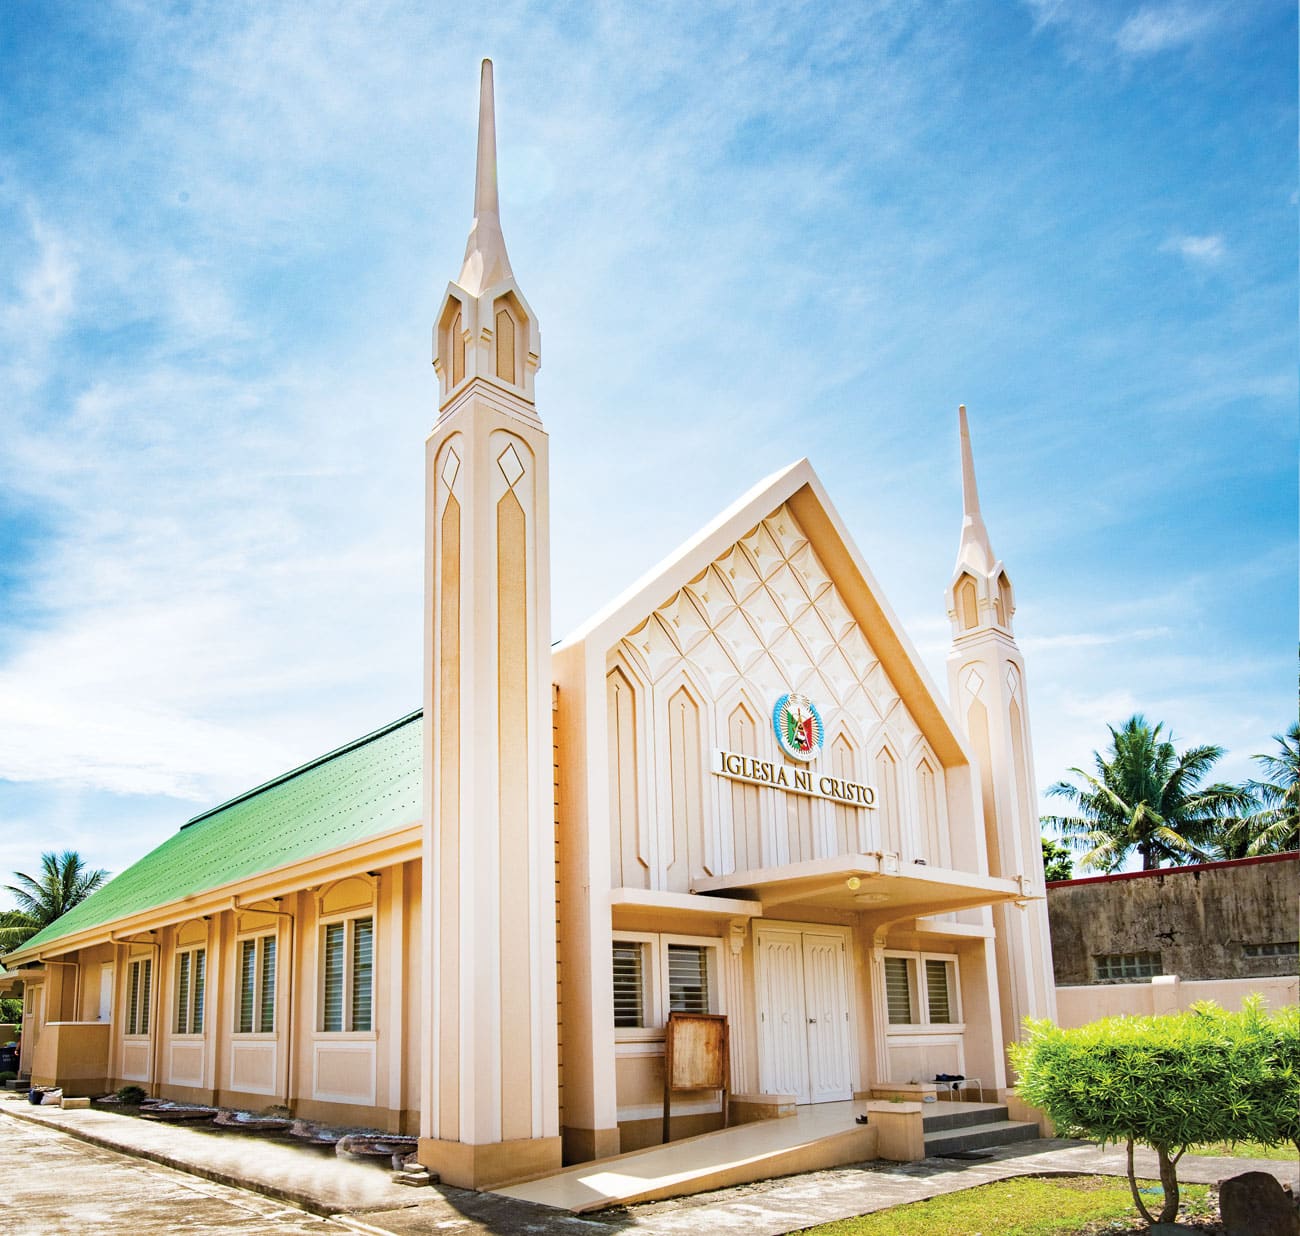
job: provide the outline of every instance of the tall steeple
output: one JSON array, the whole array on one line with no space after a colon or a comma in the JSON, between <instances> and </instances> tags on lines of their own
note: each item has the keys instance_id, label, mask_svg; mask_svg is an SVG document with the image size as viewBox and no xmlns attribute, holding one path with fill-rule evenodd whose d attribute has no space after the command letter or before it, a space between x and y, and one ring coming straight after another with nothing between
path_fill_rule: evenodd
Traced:
<instances>
[{"instance_id":1,"label":"tall steeple","mask_svg":"<svg viewBox=\"0 0 1300 1236\"><path fill-rule=\"evenodd\" d=\"M513 278L500 221L496 153L495 111L492 61L484 59L481 68L480 98L473 224L470 231L458 284L472 295L477 296L486 288Z\"/></svg>"},{"instance_id":2,"label":"tall steeple","mask_svg":"<svg viewBox=\"0 0 1300 1236\"><path fill-rule=\"evenodd\" d=\"M963 506L963 521L958 556L958 567L965 566L977 572L988 573L995 559L980 509L970 438L966 407L962 404L959 408L959 426L962 478Z\"/></svg>"},{"instance_id":3,"label":"tall steeple","mask_svg":"<svg viewBox=\"0 0 1300 1236\"><path fill-rule=\"evenodd\" d=\"M423 918L424 991L428 1008L422 1069L420 1159L451 1185L480 1188L559 1167L556 927L553 880L554 850L548 440L535 409L533 387L540 347L535 316L514 281L500 227L497 199L492 65L483 61L474 221L460 275L445 291L435 334L435 364L440 386L439 415L426 445Z\"/></svg>"},{"instance_id":4,"label":"tall steeple","mask_svg":"<svg viewBox=\"0 0 1300 1236\"><path fill-rule=\"evenodd\" d=\"M478 378L510 392L528 404L528 414L534 416L534 377L540 365L540 336L536 318L515 281L501 226L498 200L493 69L490 59L482 61L473 220L460 273L448 286L435 330L434 365L440 381L440 406L445 414L450 404Z\"/></svg>"},{"instance_id":5,"label":"tall steeple","mask_svg":"<svg viewBox=\"0 0 1300 1236\"><path fill-rule=\"evenodd\" d=\"M978 763L989 874L1010 878L1024 876L1027 898L1023 906L1002 905L991 908L1002 1025L1007 1036L1018 1036L1025 1017L1054 1017L1055 1001L1023 657L1013 635L1014 594L1004 565L994 554L980 510L966 408L961 406L958 413L963 497L963 517L957 559L946 597L954 637L948 659L950 699L963 723Z\"/></svg>"}]
</instances>

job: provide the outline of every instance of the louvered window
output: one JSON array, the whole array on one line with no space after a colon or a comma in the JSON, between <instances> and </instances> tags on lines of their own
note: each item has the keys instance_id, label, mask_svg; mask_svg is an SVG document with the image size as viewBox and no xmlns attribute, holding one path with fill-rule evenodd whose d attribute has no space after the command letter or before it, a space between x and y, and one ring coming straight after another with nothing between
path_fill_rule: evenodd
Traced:
<instances>
[{"instance_id":1,"label":"louvered window","mask_svg":"<svg viewBox=\"0 0 1300 1236\"><path fill-rule=\"evenodd\" d=\"M175 1033L180 1034L201 1034L203 1029L203 1018L206 950L202 948L184 950L177 955L176 1000Z\"/></svg>"},{"instance_id":2,"label":"louvered window","mask_svg":"<svg viewBox=\"0 0 1300 1236\"><path fill-rule=\"evenodd\" d=\"M241 1033L272 1033L275 1029L276 965L277 950L276 938L273 934L239 941L239 982L237 1031Z\"/></svg>"},{"instance_id":3,"label":"louvered window","mask_svg":"<svg viewBox=\"0 0 1300 1236\"><path fill-rule=\"evenodd\" d=\"M696 1013L706 1013L710 1011L707 950L703 946L668 944L668 969L669 1011Z\"/></svg>"},{"instance_id":4,"label":"louvered window","mask_svg":"<svg viewBox=\"0 0 1300 1236\"><path fill-rule=\"evenodd\" d=\"M888 1018L889 1024L914 1024L912 1004L909 958L886 956L884 960Z\"/></svg>"},{"instance_id":5,"label":"louvered window","mask_svg":"<svg viewBox=\"0 0 1300 1236\"><path fill-rule=\"evenodd\" d=\"M632 1028L645 1026L643 957L644 944L616 940L613 944L613 978L614 1024L616 1028Z\"/></svg>"},{"instance_id":6,"label":"louvered window","mask_svg":"<svg viewBox=\"0 0 1300 1236\"><path fill-rule=\"evenodd\" d=\"M260 939L261 951L260 995L258 1006L258 1032L269 1033L274 1030L274 1019L276 976L276 939L272 935Z\"/></svg>"},{"instance_id":7,"label":"louvered window","mask_svg":"<svg viewBox=\"0 0 1300 1236\"><path fill-rule=\"evenodd\" d=\"M323 930L323 964L321 1006L321 1029L326 1032L370 1031L373 1027L373 918L365 917L326 924Z\"/></svg>"},{"instance_id":8,"label":"louvered window","mask_svg":"<svg viewBox=\"0 0 1300 1236\"><path fill-rule=\"evenodd\" d=\"M343 1031L343 976L345 961L345 923L335 923L325 926L324 969L324 992L322 1029L327 1032Z\"/></svg>"},{"instance_id":9,"label":"louvered window","mask_svg":"<svg viewBox=\"0 0 1300 1236\"><path fill-rule=\"evenodd\" d=\"M925 966L928 1013L928 1019L931 1024L954 1023L957 1019L953 1014L949 977L951 963L942 960L926 959Z\"/></svg>"},{"instance_id":10,"label":"louvered window","mask_svg":"<svg viewBox=\"0 0 1300 1236\"><path fill-rule=\"evenodd\" d=\"M240 942L239 974L240 982L238 1013L238 1032L249 1033L253 1031L253 1013L255 998L256 976L256 941L249 939Z\"/></svg>"},{"instance_id":11,"label":"louvered window","mask_svg":"<svg viewBox=\"0 0 1300 1236\"><path fill-rule=\"evenodd\" d=\"M152 975L152 958L143 958L130 963L128 978L128 1001L126 1035L147 1035L149 1031L151 985Z\"/></svg>"},{"instance_id":12,"label":"louvered window","mask_svg":"<svg viewBox=\"0 0 1300 1236\"><path fill-rule=\"evenodd\" d=\"M351 999L352 1031L369 1031L372 1027L373 949L373 921L369 918L355 920L352 924L352 968Z\"/></svg>"}]
</instances>

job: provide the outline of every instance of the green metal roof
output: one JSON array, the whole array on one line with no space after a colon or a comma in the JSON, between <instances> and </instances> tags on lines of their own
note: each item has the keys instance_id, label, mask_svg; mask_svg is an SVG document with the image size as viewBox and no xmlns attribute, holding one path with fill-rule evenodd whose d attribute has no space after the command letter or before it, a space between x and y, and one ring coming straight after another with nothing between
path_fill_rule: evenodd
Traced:
<instances>
[{"instance_id":1,"label":"green metal roof","mask_svg":"<svg viewBox=\"0 0 1300 1236\"><path fill-rule=\"evenodd\" d=\"M106 923L171 903L417 822L422 813L422 710L391 724L189 820L177 833L21 946L23 952Z\"/></svg>"}]
</instances>

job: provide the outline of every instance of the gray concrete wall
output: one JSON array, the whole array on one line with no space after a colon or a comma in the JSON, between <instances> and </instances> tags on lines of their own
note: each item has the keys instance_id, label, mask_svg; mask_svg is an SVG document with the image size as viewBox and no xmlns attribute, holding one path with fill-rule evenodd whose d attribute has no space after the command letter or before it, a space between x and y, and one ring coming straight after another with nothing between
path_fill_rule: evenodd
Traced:
<instances>
[{"instance_id":1,"label":"gray concrete wall","mask_svg":"<svg viewBox=\"0 0 1300 1236\"><path fill-rule=\"evenodd\" d=\"M1056 983L1061 987L1097 983L1095 957L1107 954L1159 952L1162 972L1188 980L1293 976L1299 968L1294 943L1300 935L1300 854L1293 853L1260 860L1246 860L1049 884L1047 895ZM1248 957L1246 946L1289 941L1294 946L1288 957Z\"/></svg>"}]
</instances>

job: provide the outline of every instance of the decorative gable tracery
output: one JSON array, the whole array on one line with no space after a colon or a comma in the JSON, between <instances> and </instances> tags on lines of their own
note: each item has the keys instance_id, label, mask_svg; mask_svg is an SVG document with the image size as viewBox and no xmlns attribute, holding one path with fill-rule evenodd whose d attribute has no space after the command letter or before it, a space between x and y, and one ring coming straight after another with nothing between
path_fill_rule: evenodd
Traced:
<instances>
[{"instance_id":1,"label":"decorative gable tracery","mask_svg":"<svg viewBox=\"0 0 1300 1236\"><path fill-rule=\"evenodd\" d=\"M661 605L612 650L610 668L621 662L633 672L611 677L611 690L636 692L635 712L650 722L636 740L625 725L611 742L642 741L646 783L652 798L669 796L670 801L648 804L651 831L664 833L653 850L662 855L649 872L638 862L628 871L627 798L611 823L625 838L613 847L615 883L684 890L702 867L740 870L874 848L921 853L935 848L932 834L943 807L922 822L915 776L903 777L902 755L923 743L921 731L889 680L877 656L793 513L782 505ZM743 749L763 759L781 759L771 732L770 709L782 693L798 690L816 700L827 729L822 771L851 780L876 781L882 748L891 752L878 810L848 807L768 788L739 789L708 774L709 748ZM691 725L665 728L683 684L690 684ZM925 792L943 801L942 767L931 755L928 768L936 783ZM695 872L686 873L679 851L686 821ZM687 779L702 775L705 780L697 799L682 799ZM627 768L629 756L611 753L611 768ZM699 750L686 751L691 733Z\"/></svg>"}]
</instances>

